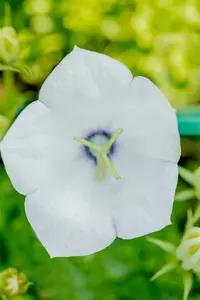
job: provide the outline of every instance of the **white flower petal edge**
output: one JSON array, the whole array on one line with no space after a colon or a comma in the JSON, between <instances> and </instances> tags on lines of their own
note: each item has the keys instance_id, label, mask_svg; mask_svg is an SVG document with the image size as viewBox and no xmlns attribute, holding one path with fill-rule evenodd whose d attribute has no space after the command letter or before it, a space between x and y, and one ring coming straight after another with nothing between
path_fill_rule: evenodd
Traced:
<instances>
[{"instance_id":1,"label":"white flower petal edge","mask_svg":"<svg viewBox=\"0 0 200 300\"><path fill-rule=\"evenodd\" d=\"M40 93L40 100L31 104L22 112L6 135L0 146L7 172L15 188L21 193L26 195L25 207L28 220L51 257L87 255L99 251L111 244L116 236L126 239L140 236L160 229L169 224L178 175L177 163L180 156L180 140L175 112L157 87L148 79L141 77L132 78L130 71L122 64L105 55L75 48L55 69L44 83ZM74 135L83 137L98 129L103 129L113 132L120 127L123 131L116 143L116 150L111 160L123 179L117 181L108 173L105 182L98 182L94 180L96 169L95 165L84 155L80 144L73 140Z\"/></svg>"},{"instance_id":2,"label":"white flower petal edge","mask_svg":"<svg viewBox=\"0 0 200 300\"><path fill-rule=\"evenodd\" d=\"M107 56L107 55L81 49L75 46L73 51L65 57L57 67L53 71L44 83L41 89L39 99L49 107L62 112L63 110L67 114L77 113L77 107L82 105L81 110L85 107L98 111L98 107L105 110L111 104L116 104L117 102L115 97L127 87L131 81L133 77L129 69L117 60Z\"/></svg>"},{"instance_id":3,"label":"white flower petal edge","mask_svg":"<svg viewBox=\"0 0 200 300\"><path fill-rule=\"evenodd\" d=\"M94 187L90 190L91 181L83 175L79 180L74 179L67 182L61 181L56 185L53 183L27 196L25 203L25 207L28 218L38 237L47 250L51 257L60 257L79 256L91 254L101 250L110 245L116 237L116 234L108 203L97 194L98 190L95 191Z\"/></svg>"},{"instance_id":4,"label":"white flower petal edge","mask_svg":"<svg viewBox=\"0 0 200 300\"><path fill-rule=\"evenodd\" d=\"M139 76L133 79L127 92L127 98L120 112L116 111L115 126L119 126L123 128L124 134L120 136L123 149L129 148L133 149L133 153L142 153L145 155L166 161L169 161L177 163L181 155L180 138L176 116L176 112L169 103L166 98L161 92L149 79ZM124 154L120 157L124 160L126 157L123 151L120 152Z\"/></svg>"},{"instance_id":5,"label":"white flower petal edge","mask_svg":"<svg viewBox=\"0 0 200 300\"><path fill-rule=\"evenodd\" d=\"M113 210L113 221L115 225L118 237L125 239L129 239L141 236L161 229L172 223L170 220L173 204L174 196L176 188L178 176L178 168L176 163L163 161L148 157L141 154L135 154L130 162L124 163L121 169L123 186L122 190L119 189L116 195Z\"/></svg>"},{"instance_id":6,"label":"white flower petal edge","mask_svg":"<svg viewBox=\"0 0 200 300\"><path fill-rule=\"evenodd\" d=\"M79 157L79 151L73 141L73 136L70 136L70 129L65 126L57 116L40 101L35 101L28 106L18 117L7 133L0 145L1 153L5 166L7 172L16 190L23 195L29 194L43 186L47 182L53 179L57 182L61 176L65 176L66 180L71 176L69 169L70 170L76 166L73 162L74 159ZM68 139L63 138L66 134L70 138ZM68 173L65 169L68 168Z\"/></svg>"},{"instance_id":7,"label":"white flower petal edge","mask_svg":"<svg viewBox=\"0 0 200 300\"><path fill-rule=\"evenodd\" d=\"M1 154L8 174L16 190L20 193L25 195L40 187L47 176L50 163L50 151L55 148L58 140L57 136L52 128L53 128L51 112L46 108L44 104L39 101L36 101L29 105L20 115L8 131L0 145L1 149Z\"/></svg>"}]
</instances>

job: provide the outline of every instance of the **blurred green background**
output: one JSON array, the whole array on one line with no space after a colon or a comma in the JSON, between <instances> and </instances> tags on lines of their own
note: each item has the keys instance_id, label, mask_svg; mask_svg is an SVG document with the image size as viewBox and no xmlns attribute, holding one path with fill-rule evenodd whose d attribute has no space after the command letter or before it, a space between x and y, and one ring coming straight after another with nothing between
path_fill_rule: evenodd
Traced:
<instances>
[{"instance_id":1,"label":"blurred green background","mask_svg":"<svg viewBox=\"0 0 200 300\"><path fill-rule=\"evenodd\" d=\"M23 69L21 73L13 73L8 76L7 72L0 72L0 139L23 107L37 98L38 91L42 83L54 67L75 45L92 50L105 53L125 63L135 75L144 75L152 79L162 90L176 108L186 107L193 104L198 104L200 97L200 0L143 0L139 1L129 0L11 0L11 21L16 33L2 45L0 36L0 46L4 47L5 52L0 51L0 63ZM182 299L183 289L181 270L177 269L154 282L149 282L152 275L164 264L170 261L170 255L148 242L144 237L129 241L117 240L108 248L94 255L77 258L56 258L51 260L31 229L24 212L24 198L15 192L6 174L1 161L0 166L0 271L12 266L25 273L33 284L26 294L11 299L19 300L23 299L32 300L36 299L53 300L173 300ZM175 202L172 219L174 224L152 236L179 244L183 231L188 207L193 207L197 200L193 199L185 202ZM198 138L186 138L182 140L183 154L180 163L192 171L199 166L200 156L200 146ZM0 0L0 28L9 24L9 14L5 17L5 1ZM196 276L189 300L200 300L200 286ZM178 191L186 189L189 185L180 180Z\"/></svg>"}]
</instances>

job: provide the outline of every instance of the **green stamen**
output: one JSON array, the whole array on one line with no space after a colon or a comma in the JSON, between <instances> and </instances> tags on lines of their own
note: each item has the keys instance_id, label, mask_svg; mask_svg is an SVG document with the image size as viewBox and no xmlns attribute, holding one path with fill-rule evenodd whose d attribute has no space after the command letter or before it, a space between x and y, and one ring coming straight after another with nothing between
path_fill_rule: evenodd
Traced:
<instances>
[{"instance_id":1,"label":"green stamen","mask_svg":"<svg viewBox=\"0 0 200 300\"><path fill-rule=\"evenodd\" d=\"M107 166L110 171L110 173L117 179L115 180L119 180L120 178L119 174L118 174L113 165L107 154L108 151L121 133L124 131L121 128L117 130L110 139L104 148L102 148L91 142L84 139L78 137L74 137L74 141L75 140L88 147L98 152L99 154L98 160L97 161L98 165L97 174L99 179L105 178L106 174L105 164Z\"/></svg>"}]
</instances>

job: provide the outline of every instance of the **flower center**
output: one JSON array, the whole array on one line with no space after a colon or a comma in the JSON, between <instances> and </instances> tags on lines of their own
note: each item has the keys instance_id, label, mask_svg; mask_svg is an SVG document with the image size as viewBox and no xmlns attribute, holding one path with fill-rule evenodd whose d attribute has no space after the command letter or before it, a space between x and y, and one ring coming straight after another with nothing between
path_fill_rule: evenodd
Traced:
<instances>
[{"instance_id":1,"label":"flower center","mask_svg":"<svg viewBox=\"0 0 200 300\"><path fill-rule=\"evenodd\" d=\"M91 133L84 139L91 142L96 145L97 145L102 148L106 146L106 145L111 138L112 136L112 134L107 131L103 130L98 130L96 131ZM89 147L84 145L84 150L88 158L89 157L91 159L97 164L98 156L99 158L99 153L93 149ZM108 157L110 158L114 152L115 147L115 143L113 143L113 144L107 152Z\"/></svg>"},{"instance_id":2,"label":"flower center","mask_svg":"<svg viewBox=\"0 0 200 300\"><path fill-rule=\"evenodd\" d=\"M110 159L111 154L114 152L115 147L114 143L118 137L123 131L122 129L118 129L112 136L107 131L101 130L91 133L84 139L78 137L74 137L74 139L84 145L84 149L86 153L97 165L97 175L98 179L105 179L106 177L106 166L107 166L111 173L116 179L116 180L120 179L120 177L111 162Z\"/></svg>"}]
</instances>

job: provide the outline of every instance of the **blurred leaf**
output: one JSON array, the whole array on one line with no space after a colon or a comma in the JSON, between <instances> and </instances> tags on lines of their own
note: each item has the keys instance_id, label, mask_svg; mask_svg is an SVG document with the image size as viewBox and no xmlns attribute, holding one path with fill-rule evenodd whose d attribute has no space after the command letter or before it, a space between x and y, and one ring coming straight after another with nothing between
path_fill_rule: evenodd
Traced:
<instances>
[{"instance_id":1,"label":"blurred leaf","mask_svg":"<svg viewBox=\"0 0 200 300\"><path fill-rule=\"evenodd\" d=\"M194 184L196 191L196 195L199 200L200 200L200 167L196 169L194 173Z\"/></svg>"},{"instance_id":2,"label":"blurred leaf","mask_svg":"<svg viewBox=\"0 0 200 300\"><path fill-rule=\"evenodd\" d=\"M182 178L183 179L188 183L192 185L194 185L194 176L193 172L190 171L185 168L184 168L180 166L179 167L179 174Z\"/></svg>"},{"instance_id":3,"label":"blurred leaf","mask_svg":"<svg viewBox=\"0 0 200 300\"><path fill-rule=\"evenodd\" d=\"M3 137L5 132L9 125L9 119L8 121L7 117L0 115L0 142Z\"/></svg>"},{"instance_id":4,"label":"blurred leaf","mask_svg":"<svg viewBox=\"0 0 200 300\"><path fill-rule=\"evenodd\" d=\"M187 300L190 292L192 288L193 282L193 276L191 272L185 272L183 276L184 286L184 295L183 300Z\"/></svg>"},{"instance_id":5,"label":"blurred leaf","mask_svg":"<svg viewBox=\"0 0 200 300\"><path fill-rule=\"evenodd\" d=\"M16 68L6 65L0 64L0 71L7 71L20 72L20 69Z\"/></svg>"},{"instance_id":6,"label":"blurred leaf","mask_svg":"<svg viewBox=\"0 0 200 300\"><path fill-rule=\"evenodd\" d=\"M158 246L165 251L171 253L175 254L176 250L176 247L172 244L168 242L160 240L159 240L155 238L148 237L147 240L152 243Z\"/></svg>"},{"instance_id":7,"label":"blurred leaf","mask_svg":"<svg viewBox=\"0 0 200 300\"><path fill-rule=\"evenodd\" d=\"M184 201L190 200L195 198L196 196L196 194L195 189L191 188L190 189L186 189L178 193L176 193L175 197L175 201L181 202Z\"/></svg>"},{"instance_id":8,"label":"blurred leaf","mask_svg":"<svg viewBox=\"0 0 200 300\"><path fill-rule=\"evenodd\" d=\"M155 274L151 279L151 281L153 281L160 277L161 276L169 272L170 272L176 268L177 268L177 264L172 263L168 263L170 264L165 265L157 272Z\"/></svg>"}]
</instances>

